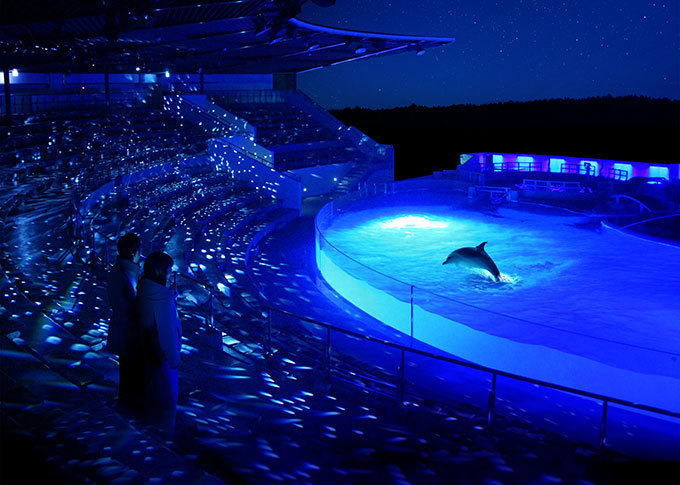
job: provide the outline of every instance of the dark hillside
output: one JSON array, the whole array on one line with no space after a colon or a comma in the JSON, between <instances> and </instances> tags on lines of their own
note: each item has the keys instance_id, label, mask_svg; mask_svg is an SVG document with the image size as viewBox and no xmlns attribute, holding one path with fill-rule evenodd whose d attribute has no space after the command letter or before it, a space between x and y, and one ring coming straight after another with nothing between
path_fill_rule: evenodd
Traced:
<instances>
[{"instance_id":1,"label":"dark hillside","mask_svg":"<svg viewBox=\"0 0 680 485\"><path fill-rule=\"evenodd\" d=\"M523 102L512 102L483 105L458 105L431 108L415 106L386 110L348 109L331 112L344 123L355 126L379 142L395 146L395 177L400 179L429 174L434 170L455 168L461 153L487 151L574 156L661 163L680 163L680 101L633 96L578 99L560 99Z\"/></svg>"}]
</instances>

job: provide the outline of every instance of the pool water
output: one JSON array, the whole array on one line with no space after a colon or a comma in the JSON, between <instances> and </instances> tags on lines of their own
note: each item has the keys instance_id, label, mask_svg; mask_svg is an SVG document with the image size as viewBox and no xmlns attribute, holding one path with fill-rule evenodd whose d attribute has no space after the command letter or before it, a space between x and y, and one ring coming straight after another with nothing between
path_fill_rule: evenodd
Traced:
<instances>
[{"instance_id":1,"label":"pool water","mask_svg":"<svg viewBox=\"0 0 680 485\"><path fill-rule=\"evenodd\" d=\"M492 213L440 205L368 208L339 214L322 233L329 244L320 268L330 284L352 302L353 298L347 282L334 276L348 262L335 249L361 264L352 266L350 277L394 298L382 301L381 306L395 306L402 314L410 303L403 288L414 285L414 337L481 364L580 388L584 379L593 381L590 391L601 392L605 390L618 397L677 408L680 402L677 390L668 395L668 387L680 384L680 263L680 248L634 237L572 215L533 213L503 207ZM457 248L475 246L486 241L486 250L502 274L499 283L485 270L441 263ZM537 369L547 356L557 359L569 355L561 370L553 372ZM601 379L590 375L602 371ZM403 326L394 326L407 333Z\"/></svg>"}]
</instances>

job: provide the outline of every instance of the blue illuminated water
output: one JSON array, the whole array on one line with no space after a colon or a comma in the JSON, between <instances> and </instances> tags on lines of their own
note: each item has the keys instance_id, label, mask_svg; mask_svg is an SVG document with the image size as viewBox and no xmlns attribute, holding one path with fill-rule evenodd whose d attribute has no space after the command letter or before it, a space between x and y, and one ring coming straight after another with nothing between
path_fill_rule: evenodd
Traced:
<instances>
[{"instance_id":1,"label":"blue illuminated water","mask_svg":"<svg viewBox=\"0 0 680 485\"><path fill-rule=\"evenodd\" d=\"M407 288L414 285L414 337L479 363L570 386L671 408L680 406L680 366L680 248L637 238L589 222L583 217L556 214L534 213L507 208L487 213L441 205L381 207L341 213L322 231L330 244L319 259L322 275L346 298L382 320L395 319L393 326L408 334L409 305ZM486 250L501 271L503 281L497 283L488 272L442 263L449 253L459 247L476 246L487 240ZM553 369L540 368L543 361ZM366 293L373 293L374 306ZM353 264L342 253L361 264ZM393 315L384 307L394 307Z\"/></svg>"}]
</instances>

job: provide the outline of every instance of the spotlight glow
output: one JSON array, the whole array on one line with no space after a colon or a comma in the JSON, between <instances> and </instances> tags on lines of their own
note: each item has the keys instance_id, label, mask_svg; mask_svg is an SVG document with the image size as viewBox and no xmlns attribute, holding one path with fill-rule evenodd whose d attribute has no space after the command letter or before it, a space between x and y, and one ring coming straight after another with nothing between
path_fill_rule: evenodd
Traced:
<instances>
[{"instance_id":1,"label":"spotlight glow","mask_svg":"<svg viewBox=\"0 0 680 485\"><path fill-rule=\"evenodd\" d=\"M401 229L408 228L431 229L436 229L448 227L448 223L439 221L435 221L421 216L416 216L410 215L395 218L381 224L381 229Z\"/></svg>"}]
</instances>

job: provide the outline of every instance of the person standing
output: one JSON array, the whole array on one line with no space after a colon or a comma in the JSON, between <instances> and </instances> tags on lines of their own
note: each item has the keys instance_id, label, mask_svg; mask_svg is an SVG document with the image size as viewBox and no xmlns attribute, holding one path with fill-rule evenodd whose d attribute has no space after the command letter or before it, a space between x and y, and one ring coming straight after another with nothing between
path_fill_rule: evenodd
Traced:
<instances>
[{"instance_id":1,"label":"person standing","mask_svg":"<svg viewBox=\"0 0 680 485\"><path fill-rule=\"evenodd\" d=\"M137 235L128 232L117 241L118 256L115 264L108 275L107 284L107 293L112 312L108 330L107 343L107 350L119 357L119 381L118 408L124 412L139 414L142 409L144 390L143 375L139 372L142 367L141 353L141 334L134 313L134 307L140 273L141 241Z\"/></svg>"},{"instance_id":2,"label":"person standing","mask_svg":"<svg viewBox=\"0 0 680 485\"><path fill-rule=\"evenodd\" d=\"M178 316L173 292L166 286L172 270L173 260L169 255L159 252L153 252L145 259L143 276L137 296L137 314L144 337L144 365L145 385L144 414L147 422L164 432L168 437L172 437L174 433L178 392L178 383L177 370L180 359L182 329Z\"/></svg>"}]
</instances>

